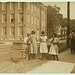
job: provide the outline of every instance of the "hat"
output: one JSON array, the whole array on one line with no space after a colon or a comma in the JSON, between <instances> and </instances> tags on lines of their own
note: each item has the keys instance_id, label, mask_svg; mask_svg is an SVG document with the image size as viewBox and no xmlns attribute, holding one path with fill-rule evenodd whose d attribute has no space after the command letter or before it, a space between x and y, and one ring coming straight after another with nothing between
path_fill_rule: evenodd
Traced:
<instances>
[{"instance_id":1,"label":"hat","mask_svg":"<svg viewBox=\"0 0 75 75\"><path fill-rule=\"evenodd\" d=\"M31 30L31 34L35 34L35 33L34 29L32 32Z\"/></svg>"},{"instance_id":2,"label":"hat","mask_svg":"<svg viewBox=\"0 0 75 75\"><path fill-rule=\"evenodd\" d=\"M43 35L45 35L45 32L43 31L40 33Z\"/></svg>"}]
</instances>

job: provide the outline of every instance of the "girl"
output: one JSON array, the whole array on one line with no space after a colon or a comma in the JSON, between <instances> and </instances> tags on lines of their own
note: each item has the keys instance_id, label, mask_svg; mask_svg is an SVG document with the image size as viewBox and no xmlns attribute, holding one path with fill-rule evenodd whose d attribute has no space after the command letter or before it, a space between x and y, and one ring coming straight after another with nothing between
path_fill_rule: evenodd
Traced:
<instances>
[{"instance_id":1,"label":"girl","mask_svg":"<svg viewBox=\"0 0 75 75\"><path fill-rule=\"evenodd\" d=\"M58 39L55 32L54 34L53 32L53 35L50 41L52 43L50 49L49 54L52 54L55 61L55 59L56 57L58 61L59 60L58 57L58 44L57 46L58 42Z\"/></svg>"},{"instance_id":2,"label":"girl","mask_svg":"<svg viewBox=\"0 0 75 75\"><path fill-rule=\"evenodd\" d=\"M42 31L40 39L40 52L42 55L42 60L44 56L46 53L48 53L47 44L46 45L47 36L45 36L45 32L43 31Z\"/></svg>"}]
</instances>

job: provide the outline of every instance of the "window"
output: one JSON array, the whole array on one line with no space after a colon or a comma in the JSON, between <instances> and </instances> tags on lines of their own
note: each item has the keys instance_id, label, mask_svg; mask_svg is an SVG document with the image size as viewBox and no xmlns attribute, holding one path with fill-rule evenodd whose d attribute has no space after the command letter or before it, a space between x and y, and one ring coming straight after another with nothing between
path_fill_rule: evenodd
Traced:
<instances>
[{"instance_id":1,"label":"window","mask_svg":"<svg viewBox=\"0 0 75 75\"><path fill-rule=\"evenodd\" d=\"M42 10L42 15L43 17L43 13L44 13Z\"/></svg>"},{"instance_id":2,"label":"window","mask_svg":"<svg viewBox=\"0 0 75 75\"><path fill-rule=\"evenodd\" d=\"M10 2L10 10L14 10L15 6L15 3L14 2Z\"/></svg>"},{"instance_id":3,"label":"window","mask_svg":"<svg viewBox=\"0 0 75 75\"><path fill-rule=\"evenodd\" d=\"M3 27L2 30L2 35L5 36L6 34L6 27Z\"/></svg>"},{"instance_id":4,"label":"window","mask_svg":"<svg viewBox=\"0 0 75 75\"><path fill-rule=\"evenodd\" d=\"M23 35L23 27L21 25L18 30L19 30L19 35Z\"/></svg>"},{"instance_id":5,"label":"window","mask_svg":"<svg viewBox=\"0 0 75 75\"><path fill-rule=\"evenodd\" d=\"M31 16L31 24L33 24L33 16Z\"/></svg>"},{"instance_id":6,"label":"window","mask_svg":"<svg viewBox=\"0 0 75 75\"><path fill-rule=\"evenodd\" d=\"M34 25L36 25L36 18L34 18Z\"/></svg>"},{"instance_id":7,"label":"window","mask_svg":"<svg viewBox=\"0 0 75 75\"><path fill-rule=\"evenodd\" d=\"M42 22L42 29L43 27L43 20Z\"/></svg>"},{"instance_id":8,"label":"window","mask_svg":"<svg viewBox=\"0 0 75 75\"><path fill-rule=\"evenodd\" d=\"M2 23L6 23L6 14L3 14L2 17Z\"/></svg>"},{"instance_id":9,"label":"window","mask_svg":"<svg viewBox=\"0 0 75 75\"><path fill-rule=\"evenodd\" d=\"M36 13L36 6L34 6L34 10Z\"/></svg>"},{"instance_id":10,"label":"window","mask_svg":"<svg viewBox=\"0 0 75 75\"><path fill-rule=\"evenodd\" d=\"M39 25L39 17L37 20L37 25Z\"/></svg>"},{"instance_id":11,"label":"window","mask_svg":"<svg viewBox=\"0 0 75 75\"><path fill-rule=\"evenodd\" d=\"M28 3L28 10L30 10L30 3Z\"/></svg>"},{"instance_id":12,"label":"window","mask_svg":"<svg viewBox=\"0 0 75 75\"><path fill-rule=\"evenodd\" d=\"M23 15L24 14L20 13L18 15L18 22L22 22L23 20Z\"/></svg>"},{"instance_id":13,"label":"window","mask_svg":"<svg viewBox=\"0 0 75 75\"><path fill-rule=\"evenodd\" d=\"M6 3L2 3L2 10L5 11L6 11Z\"/></svg>"},{"instance_id":14,"label":"window","mask_svg":"<svg viewBox=\"0 0 75 75\"><path fill-rule=\"evenodd\" d=\"M28 23L30 23L30 15L28 13Z\"/></svg>"},{"instance_id":15,"label":"window","mask_svg":"<svg viewBox=\"0 0 75 75\"><path fill-rule=\"evenodd\" d=\"M30 33L30 28L27 28L27 33Z\"/></svg>"},{"instance_id":16,"label":"window","mask_svg":"<svg viewBox=\"0 0 75 75\"><path fill-rule=\"evenodd\" d=\"M45 22L42 24L44 24L43 27L45 32Z\"/></svg>"},{"instance_id":17,"label":"window","mask_svg":"<svg viewBox=\"0 0 75 75\"><path fill-rule=\"evenodd\" d=\"M44 14L44 22L45 20L45 12Z\"/></svg>"},{"instance_id":18,"label":"window","mask_svg":"<svg viewBox=\"0 0 75 75\"><path fill-rule=\"evenodd\" d=\"M22 9L23 5L23 3L22 2L18 2L18 9Z\"/></svg>"},{"instance_id":19,"label":"window","mask_svg":"<svg viewBox=\"0 0 75 75\"><path fill-rule=\"evenodd\" d=\"M10 29L11 33L9 34L13 36L15 34L14 31L14 27L11 27L11 31Z\"/></svg>"},{"instance_id":20,"label":"window","mask_svg":"<svg viewBox=\"0 0 75 75\"><path fill-rule=\"evenodd\" d=\"M37 30L37 40L39 40L39 30Z\"/></svg>"},{"instance_id":21,"label":"window","mask_svg":"<svg viewBox=\"0 0 75 75\"><path fill-rule=\"evenodd\" d=\"M33 13L33 4L31 4L31 10Z\"/></svg>"},{"instance_id":22,"label":"window","mask_svg":"<svg viewBox=\"0 0 75 75\"><path fill-rule=\"evenodd\" d=\"M10 17L10 23L14 23L14 16L15 18L14 14L11 14Z\"/></svg>"},{"instance_id":23,"label":"window","mask_svg":"<svg viewBox=\"0 0 75 75\"><path fill-rule=\"evenodd\" d=\"M40 12L40 10L38 6L37 11L39 14Z\"/></svg>"}]
</instances>

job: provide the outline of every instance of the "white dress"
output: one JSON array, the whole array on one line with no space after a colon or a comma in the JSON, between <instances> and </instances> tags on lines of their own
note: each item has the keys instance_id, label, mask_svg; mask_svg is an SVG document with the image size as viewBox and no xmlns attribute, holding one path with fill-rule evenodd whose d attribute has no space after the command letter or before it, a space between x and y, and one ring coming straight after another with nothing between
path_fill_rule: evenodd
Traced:
<instances>
[{"instance_id":1,"label":"white dress","mask_svg":"<svg viewBox=\"0 0 75 75\"><path fill-rule=\"evenodd\" d=\"M53 42L51 45L50 49L49 54L56 55L58 55L58 48L57 44L52 44L55 43L59 42L58 41L58 39L56 38L54 38ZM51 38L51 40L52 40L52 39Z\"/></svg>"},{"instance_id":2,"label":"white dress","mask_svg":"<svg viewBox=\"0 0 75 75\"><path fill-rule=\"evenodd\" d=\"M47 43L46 42L47 36L41 36L40 39L41 39L40 48L40 53L48 53Z\"/></svg>"}]
</instances>

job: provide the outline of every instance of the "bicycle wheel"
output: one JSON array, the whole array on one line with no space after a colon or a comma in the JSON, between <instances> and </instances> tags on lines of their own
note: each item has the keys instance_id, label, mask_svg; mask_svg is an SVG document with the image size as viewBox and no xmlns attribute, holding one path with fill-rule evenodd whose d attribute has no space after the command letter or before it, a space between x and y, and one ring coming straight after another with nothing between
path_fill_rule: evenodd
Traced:
<instances>
[{"instance_id":1,"label":"bicycle wheel","mask_svg":"<svg viewBox=\"0 0 75 75\"><path fill-rule=\"evenodd\" d=\"M19 61L20 59L20 50L14 49L12 48L9 53L10 59L15 62Z\"/></svg>"},{"instance_id":2,"label":"bicycle wheel","mask_svg":"<svg viewBox=\"0 0 75 75\"><path fill-rule=\"evenodd\" d=\"M21 58L24 60L28 60L28 53L26 49L25 49L21 51Z\"/></svg>"},{"instance_id":3,"label":"bicycle wheel","mask_svg":"<svg viewBox=\"0 0 75 75\"><path fill-rule=\"evenodd\" d=\"M28 51L26 49L24 52L24 60L28 60Z\"/></svg>"}]
</instances>

